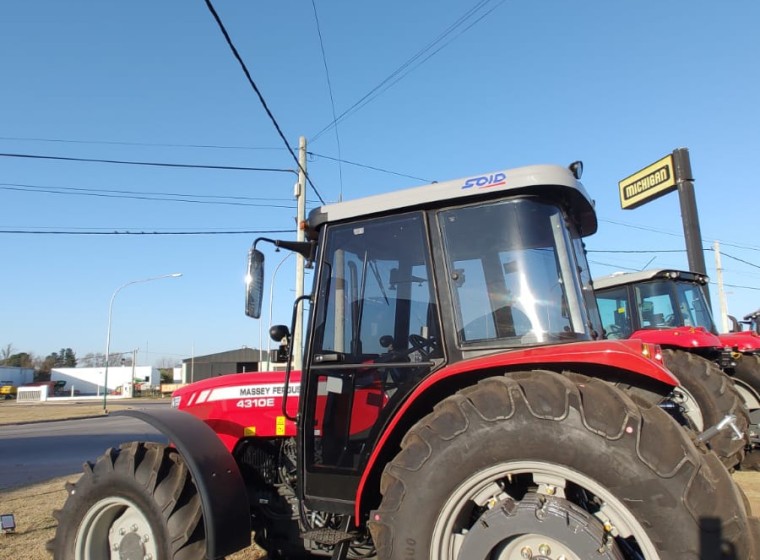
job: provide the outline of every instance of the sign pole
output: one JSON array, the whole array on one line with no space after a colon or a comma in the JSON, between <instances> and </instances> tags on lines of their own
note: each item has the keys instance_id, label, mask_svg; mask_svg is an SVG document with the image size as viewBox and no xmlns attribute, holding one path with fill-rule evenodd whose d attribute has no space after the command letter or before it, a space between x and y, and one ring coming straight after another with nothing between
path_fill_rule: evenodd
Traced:
<instances>
[{"instance_id":1,"label":"sign pole","mask_svg":"<svg viewBox=\"0 0 760 560\"><path fill-rule=\"evenodd\" d=\"M690 270L706 276L707 275L698 214L694 189L694 182L690 162L689 152L687 148L679 148L673 151L673 157L677 187L678 192L688 260ZM707 303L711 306L709 288L706 292Z\"/></svg>"}]
</instances>

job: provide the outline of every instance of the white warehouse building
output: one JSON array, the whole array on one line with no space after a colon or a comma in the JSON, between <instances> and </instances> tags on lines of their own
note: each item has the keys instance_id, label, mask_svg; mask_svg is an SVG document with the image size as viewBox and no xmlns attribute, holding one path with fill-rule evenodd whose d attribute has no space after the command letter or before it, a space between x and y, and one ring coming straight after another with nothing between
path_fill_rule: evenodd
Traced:
<instances>
[{"instance_id":1,"label":"white warehouse building","mask_svg":"<svg viewBox=\"0 0 760 560\"><path fill-rule=\"evenodd\" d=\"M53 368L51 372L51 381L65 381L66 385L62 388L64 393L76 391L81 395L96 395L103 394L103 387L105 375L105 367L78 368ZM109 394L118 390L126 396L131 396L133 384L148 385L152 388L158 388L161 382L160 373L157 368L149 366L109 366L107 382Z\"/></svg>"}]
</instances>

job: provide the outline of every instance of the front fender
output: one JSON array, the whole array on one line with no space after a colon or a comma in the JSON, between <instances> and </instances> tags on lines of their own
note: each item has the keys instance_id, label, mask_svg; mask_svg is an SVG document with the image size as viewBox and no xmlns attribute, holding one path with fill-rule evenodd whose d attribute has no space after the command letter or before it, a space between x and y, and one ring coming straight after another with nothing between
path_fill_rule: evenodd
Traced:
<instances>
[{"instance_id":1,"label":"front fender","mask_svg":"<svg viewBox=\"0 0 760 560\"><path fill-rule=\"evenodd\" d=\"M206 558L211 559L221 558L251 545L251 533L250 510L245 484L234 459L211 428L199 419L186 412L171 409L150 411L140 410L129 410L114 412L112 416L130 416L146 422L168 437L187 465L198 491L202 506L206 539Z\"/></svg>"},{"instance_id":2,"label":"front fender","mask_svg":"<svg viewBox=\"0 0 760 560\"><path fill-rule=\"evenodd\" d=\"M359 521L362 508L362 500L367 490L367 482L377 469L383 468L376 463L407 412L417 401L421 402L425 395L432 394L435 386L455 377L473 374L472 379L477 379L480 372L499 372L540 369L551 369L559 371L587 366L602 367L630 373L632 385L636 385L636 378L650 378L670 387L677 387L680 383L662 364L644 354L645 346L640 340L600 340L538 347L502 352L458 362L440 369L426 378L415 388L390 421L371 454L358 485L355 504L355 519ZM651 345L646 345L646 350L650 351Z\"/></svg>"}]
</instances>

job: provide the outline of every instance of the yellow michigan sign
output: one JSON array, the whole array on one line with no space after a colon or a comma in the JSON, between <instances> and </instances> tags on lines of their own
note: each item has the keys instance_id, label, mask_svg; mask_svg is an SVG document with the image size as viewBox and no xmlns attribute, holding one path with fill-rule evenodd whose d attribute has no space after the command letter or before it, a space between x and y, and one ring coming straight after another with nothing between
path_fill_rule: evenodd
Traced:
<instances>
[{"instance_id":1,"label":"yellow michigan sign","mask_svg":"<svg viewBox=\"0 0 760 560\"><path fill-rule=\"evenodd\" d=\"M653 199L668 193L676 189L676 183L675 172L672 153L619 182L619 191L622 209L633 209Z\"/></svg>"}]
</instances>

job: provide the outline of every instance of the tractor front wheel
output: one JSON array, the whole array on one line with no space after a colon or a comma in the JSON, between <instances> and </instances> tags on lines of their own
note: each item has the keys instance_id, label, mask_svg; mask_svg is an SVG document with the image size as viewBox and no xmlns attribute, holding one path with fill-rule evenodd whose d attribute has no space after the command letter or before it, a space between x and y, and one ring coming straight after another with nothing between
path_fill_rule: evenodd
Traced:
<instances>
[{"instance_id":1,"label":"tractor front wheel","mask_svg":"<svg viewBox=\"0 0 760 560\"><path fill-rule=\"evenodd\" d=\"M657 406L638 405L615 387L598 380L543 371L534 371L489 378L444 400L405 435L399 454L386 466L381 482L382 503L370 516L369 525L381 560L425 560L550 558L616 560L654 560L718 557L729 546L737 558L753 558L754 539L741 495L717 457L694 446L684 431Z\"/></svg>"},{"instance_id":2,"label":"tractor front wheel","mask_svg":"<svg viewBox=\"0 0 760 560\"><path fill-rule=\"evenodd\" d=\"M662 351L664 364L678 380L681 386L680 395L680 403L684 409L684 413L694 431L701 432L719 422L728 414L733 414L736 418L736 426L745 436L741 439L730 429L724 430L709 441L708 445L728 469L738 466L744 457L745 449L749 444L749 415L743 400L730 377L714 363L700 356L680 350L666 349Z\"/></svg>"},{"instance_id":3,"label":"tractor front wheel","mask_svg":"<svg viewBox=\"0 0 760 560\"><path fill-rule=\"evenodd\" d=\"M119 560L124 559L187 560L205 557L205 537L200 500L195 486L187 468L176 450L160 444L136 442L122 445L119 449L111 448L94 463L85 464L84 473L76 483L67 485L68 497L62 509L53 513L59 524L54 539L47 544L55 560Z\"/></svg>"}]
</instances>

